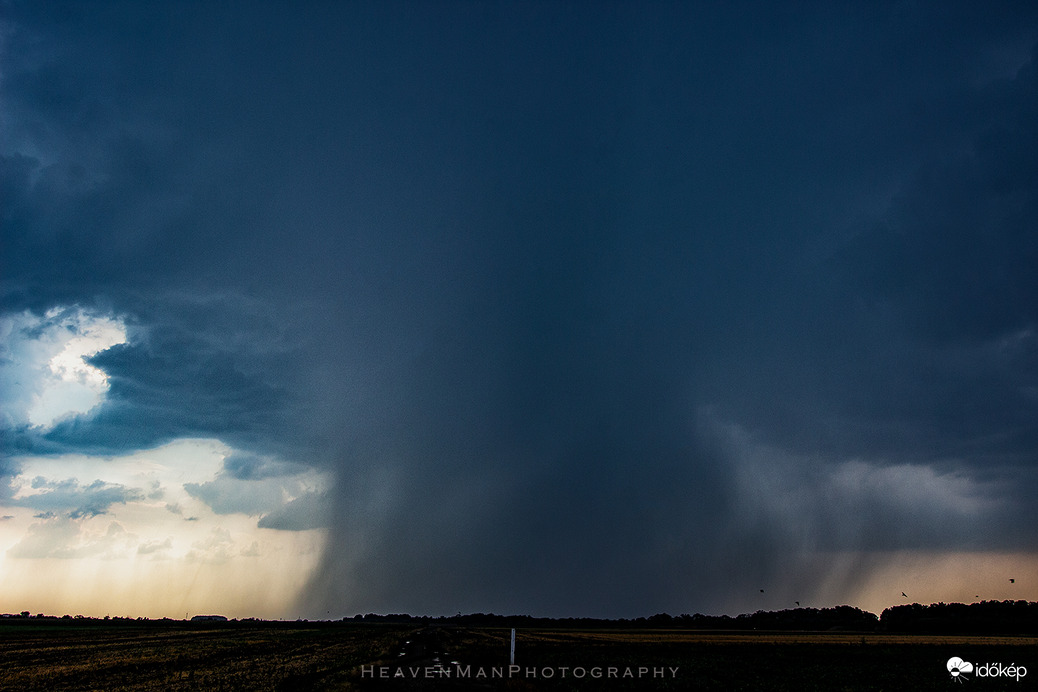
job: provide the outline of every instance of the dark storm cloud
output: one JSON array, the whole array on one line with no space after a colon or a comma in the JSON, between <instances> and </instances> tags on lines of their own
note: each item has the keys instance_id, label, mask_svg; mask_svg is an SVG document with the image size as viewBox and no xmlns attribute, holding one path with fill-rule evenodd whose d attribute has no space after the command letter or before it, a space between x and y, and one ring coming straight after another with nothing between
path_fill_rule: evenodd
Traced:
<instances>
[{"instance_id":1,"label":"dark storm cloud","mask_svg":"<svg viewBox=\"0 0 1038 692\"><path fill-rule=\"evenodd\" d=\"M1038 127L1038 90L1034 50L1014 75L962 92L958 107L974 116L947 135L948 147L924 157L877 221L851 238L833 256L796 278L779 303L768 302L762 333L775 340L779 362L763 361L782 375L800 378L781 383L817 399L803 401L806 421L795 422L796 414L776 421L785 436L799 430L846 455L855 449L896 458L956 458L981 467L1000 463L1034 465L1038 337L1038 280L1031 269L1038 258L1038 241L1033 230L1038 213ZM835 430L818 429L819 402L841 419Z\"/></svg>"},{"instance_id":2,"label":"dark storm cloud","mask_svg":"<svg viewBox=\"0 0 1038 692\"><path fill-rule=\"evenodd\" d=\"M141 448L177 438L209 433L232 442L262 434L261 430L277 428L283 394L259 375L243 371L239 366L240 353L230 353L193 342L164 343L157 349L146 346L115 347L90 360L109 375L111 384L106 405L81 431L74 423L60 425L47 436L73 446L89 446L93 440L88 436L97 435L97 445L126 438L126 448Z\"/></svg>"},{"instance_id":3,"label":"dark storm cloud","mask_svg":"<svg viewBox=\"0 0 1038 692\"><path fill-rule=\"evenodd\" d=\"M278 362L286 357L277 344L277 330L247 314L247 306L239 300L229 305L217 299L204 299L202 307L172 296L151 299L163 305L163 311L141 310L134 314L127 343L116 345L86 359L88 364L105 372L109 379L104 404L85 414L64 418L48 429L24 425L3 430L8 452L51 454L72 451L111 454L156 446L177 438L214 436L247 448L253 446L273 451L284 450L294 436L285 428L285 406L288 396L278 379ZM123 298L123 306L135 306L136 299ZM256 472L274 473L275 461L267 468ZM204 321L197 319L199 311L207 314Z\"/></svg>"},{"instance_id":4,"label":"dark storm cloud","mask_svg":"<svg viewBox=\"0 0 1038 692\"><path fill-rule=\"evenodd\" d=\"M594 9L560 5L312 4L291 13L279 5L183 5L175 15L117 3L56 12L18 5L6 35L2 176L5 264L2 307L11 311L72 303L103 307L135 324L129 343L92 358L112 379L105 407L57 426L47 437L56 449L126 450L182 436L217 436L257 456L228 458L223 472L240 484L279 477L260 460L273 455L334 471L329 549L308 596L314 610L507 611L552 614L619 615L758 607L743 594L815 588L819 550L859 551L863 571L875 550L956 548L953 532L972 548L994 535L1004 550L1031 548L1038 430L1035 252L1036 11L1028 6L913 5L778 8L608 4ZM315 498L306 495L259 521L284 529L317 526Z\"/></svg>"},{"instance_id":5,"label":"dark storm cloud","mask_svg":"<svg viewBox=\"0 0 1038 692\"><path fill-rule=\"evenodd\" d=\"M1012 79L999 80L965 97L964 107L976 113L972 127L961 135L961 146L928 158L893 202L882 226L863 233L843 251L842 259L871 301L888 303L913 334L939 343L959 341L976 342L990 341L1030 328L1038 319L1038 280L1031 269L1038 258L1038 244L1033 225L1038 202L1038 132L1038 47Z\"/></svg>"}]
</instances>

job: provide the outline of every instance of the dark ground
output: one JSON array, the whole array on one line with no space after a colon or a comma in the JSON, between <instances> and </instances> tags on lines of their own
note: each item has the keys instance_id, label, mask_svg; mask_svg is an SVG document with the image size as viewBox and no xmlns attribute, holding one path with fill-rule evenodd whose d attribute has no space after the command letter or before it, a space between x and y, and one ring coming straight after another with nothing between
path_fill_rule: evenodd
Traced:
<instances>
[{"instance_id":1,"label":"dark ground","mask_svg":"<svg viewBox=\"0 0 1038 692\"><path fill-rule=\"evenodd\" d=\"M349 690L491 689L768 690L1038 690L1038 637L818 632L731 632L667 630L531 628L517 630L516 669L509 669L509 628L353 623L186 623L171 621L76 622L27 620L0 622L0 690ZM946 661L955 655L971 662L1025 666L1028 672L1021 680L970 676L964 689L946 671Z\"/></svg>"}]
</instances>

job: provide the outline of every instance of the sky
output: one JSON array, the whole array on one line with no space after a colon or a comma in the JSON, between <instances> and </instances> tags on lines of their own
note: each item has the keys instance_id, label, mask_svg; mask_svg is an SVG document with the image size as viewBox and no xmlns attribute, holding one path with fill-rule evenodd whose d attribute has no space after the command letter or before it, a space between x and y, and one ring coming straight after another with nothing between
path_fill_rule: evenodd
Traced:
<instances>
[{"instance_id":1,"label":"sky","mask_svg":"<svg viewBox=\"0 0 1038 692\"><path fill-rule=\"evenodd\" d=\"M1038 6L1031 2L693 3L633 2L0 2L0 611L144 617L340 618L358 613L490 613L613 618L853 605L876 613L896 604L1038 598Z\"/></svg>"}]
</instances>

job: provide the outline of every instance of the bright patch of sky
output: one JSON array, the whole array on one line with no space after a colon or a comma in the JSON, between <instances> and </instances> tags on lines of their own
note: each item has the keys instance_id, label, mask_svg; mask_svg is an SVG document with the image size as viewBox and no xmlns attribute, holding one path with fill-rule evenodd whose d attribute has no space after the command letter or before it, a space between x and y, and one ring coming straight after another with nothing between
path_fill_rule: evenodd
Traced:
<instances>
[{"instance_id":1,"label":"bright patch of sky","mask_svg":"<svg viewBox=\"0 0 1038 692\"><path fill-rule=\"evenodd\" d=\"M5 423L16 426L27 424L48 429L65 417L87 413L102 402L109 387L108 377L103 371L89 364L88 359L100 352L127 341L127 328L117 317L94 314L77 307L54 308L39 316L28 312L0 317L0 384Z\"/></svg>"},{"instance_id":2,"label":"bright patch of sky","mask_svg":"<svg viewBox=\"0 0 1038 692\"><path fill-rule=\"evenodd\" d=\"M804 605L832 603L845 600L878 615L887 607L908 603L969 603L987 600L1035 600L1034 588L1018 576L1038 574L1038 555L1021 551L944 551L904 550L878 552L865 555L852 552L829 553L818 556L819 574L826 575L810 598L816 602L802 601Z\"/></svg>"},{"instance_id":3,"label":"bright patch of sky","mask_svg":"<svg viewBox=\"0 0 1038 692\"><path fill-rule=\"evenodd\" d=\"M215 439L184 439L156 448L110 459L74 454L51 457L12 457L20 472L11 479L12 500L0 510L0 590L11 609L58 614L129 614L163 618L213 611L233 617L280 617L306 582L323 553L327 476L306 466L245 454ZM265 471L250 475L241 473L242 459Z\"/></svg>"},{"instance_id":4,"label":"bright patch of sky","mask_svg":"<svg viewBox=\"0 0 1038 692\"><path fill-rule=\"evenodd\" d=\"M0 502L0 589L6 610L101 615L111 612L154 617L181 617L187 613L218 612L231 616L281 617L320 560L325 542L328 476L307 465L235 448L217 439L183 439L114 457L83 454L4 456L4 489ZM109 385L108 374L89 363L92 356L129 340L127 326L119 317L63 305L39 315L28 311L0 316L0 401L5 429L28 428L45 433L60 421L104 407Z\"/></svg>"}]
</instances>

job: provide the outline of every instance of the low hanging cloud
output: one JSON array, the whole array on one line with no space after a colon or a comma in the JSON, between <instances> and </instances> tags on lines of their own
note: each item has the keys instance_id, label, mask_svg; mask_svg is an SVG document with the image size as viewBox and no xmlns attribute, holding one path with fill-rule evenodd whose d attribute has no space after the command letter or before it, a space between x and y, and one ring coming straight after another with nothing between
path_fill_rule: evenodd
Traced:
<instances>
[{"instance_id":1,"label":"low hanging cloud","mask_svg":"<svg viewBox=\"0 0 1038 692\"><path fill-rule=\"evenodd\" d=\"M162 541L154 540L139 544L137 552L141 555L149 555L158 556L172 549L173 545L173 539L168 537Z\"/></svg>"},{"instance_id":2,"label":"low hanging cloud","mask_svg":"<svg viewBox=\"0 0 1038 692\"><path fill-rule=\"evenodd\" d=\"M328 500L325 488L327 481L324 475L304 466L250 453L235 452L224 458L222 471L212 480L202 483L186 483L183 488L193 497L203 502L218 514L243 514L253 516L262 515L258 524L260 528L271 528L298 531L325 526Z\"/></svg>"},{"instance_id":3,"label":"low hanging cloud","mask_svg":"<svg viewBox=\"0 0 1038 692\"><path fill-rule=\"evenodd\" d=\"M281 483L256 481L250 482L242 482L233 478L225 477L202 483L187 483L183 487L191 496L202 501L218 514L229 514L238 513L250 515L259 515L281 504L283 496L283 489Z\"/></svg>"},{"instance_id":4,"label":"low hanging cloud","mask_svg":"<svg viewBox=\"0 0 1038 692\"><path fill-rule=\"evenodd\" d=\"M272 458L251 453L236 452L226 457L223 463L223 470L226 476L238 480L251 481L297 475L308 470L305 466L278 460Z\"/></svg>"},{"instance_id":5,"label":"low hanging cloud","mask_svg":"<svg viewBox=\"0 0 1038 692\"><path fill-rule=\"evenodd\" d=\"M748 530L768 532L775 547L794 553L882 552L914 549L951 550L995 549L1018 544L1020 536L1004 537L1005 546L991 539L991 527L1000 526L1014 510L1006 504L1006 485L965 468L941 468L924 459L914 464L876 459L833 459L822 456L802 457L761 443L735 425L714 425L728 452L738 487L733 523Z\"/></svg>"},{"instance_id":6,"label":"low hanging cloud","mask_svg":"<svg viewBox=\"0 0 1038 692\"><path fill-rule=\"evenodd\" d=\"M302 531L327 527L329 520L329 497L324 493L306 492L260 518L258 522L258 527L280 530L295 531Z\"/></svg>"},{"instance_id":7,"label":"low hanging cloud","mask_svg":"<svg viewBox=\"0 0 1038 692\"><path fill-rule=\"evenodd\" d=\"M11 506L22 506L45 512L61 513L73 519L106 514L113 505L143 500L145 496L143 490L97 480L86 485L82 485L75 479L52 481L38 475L27 484L11 502Z\"/></svg>"}]
</instances>

